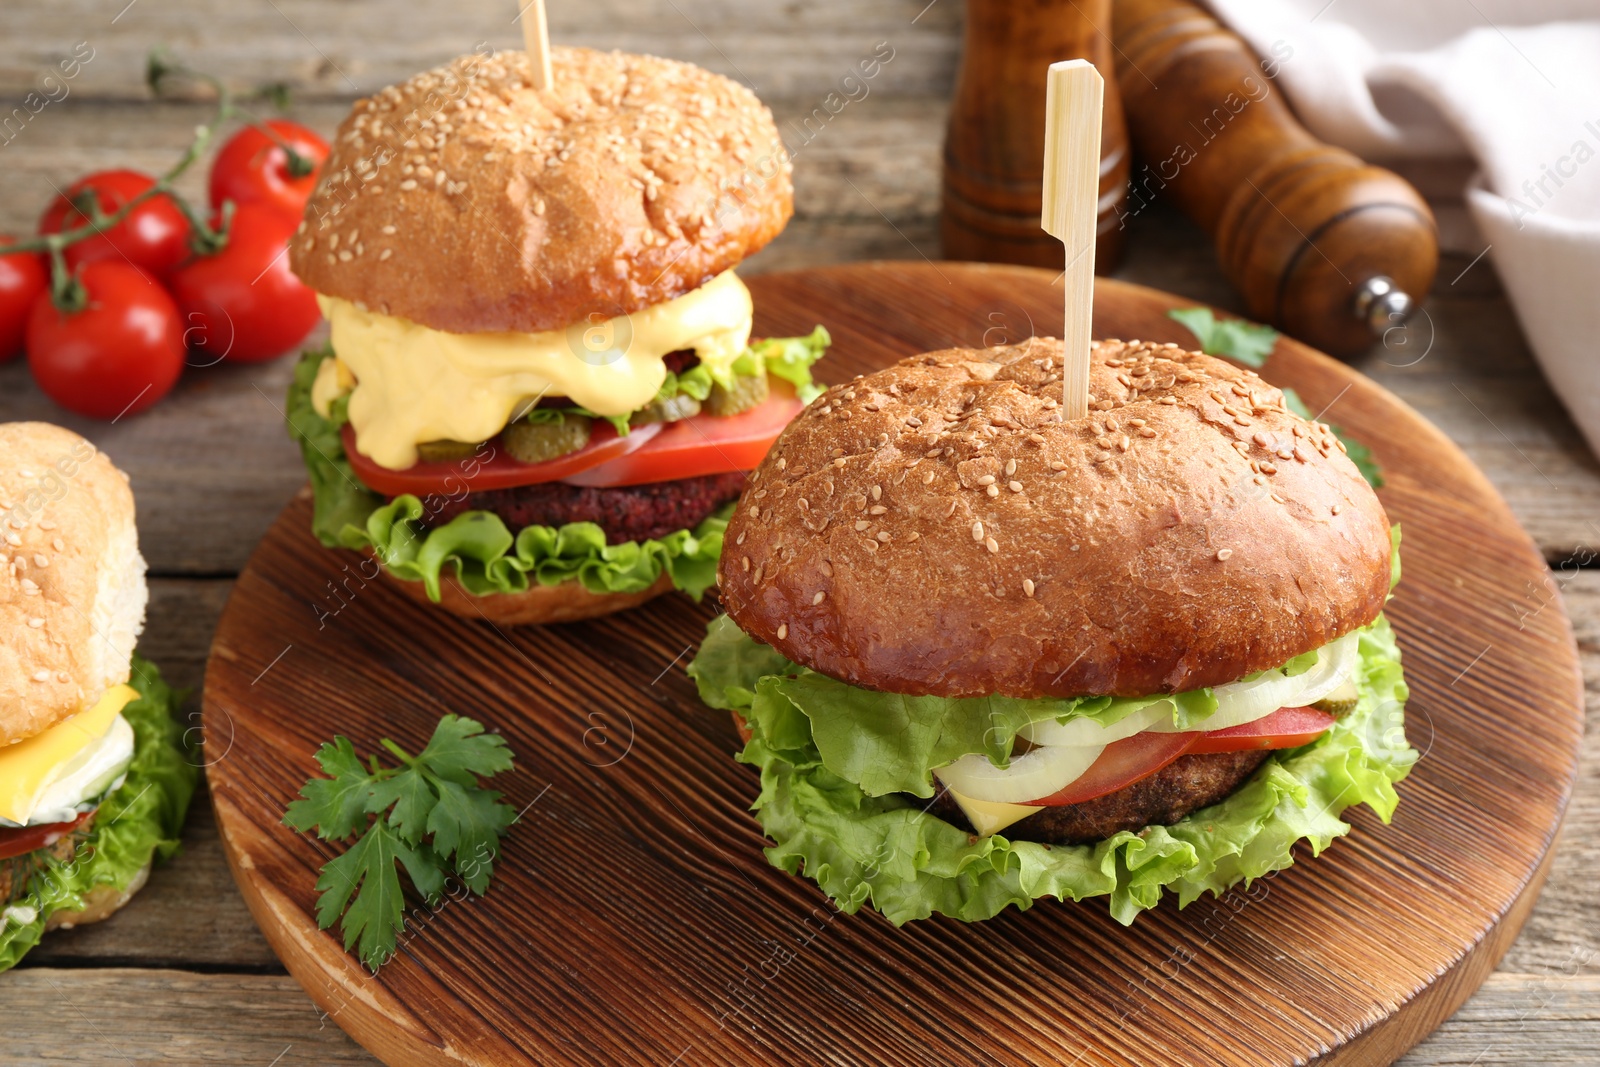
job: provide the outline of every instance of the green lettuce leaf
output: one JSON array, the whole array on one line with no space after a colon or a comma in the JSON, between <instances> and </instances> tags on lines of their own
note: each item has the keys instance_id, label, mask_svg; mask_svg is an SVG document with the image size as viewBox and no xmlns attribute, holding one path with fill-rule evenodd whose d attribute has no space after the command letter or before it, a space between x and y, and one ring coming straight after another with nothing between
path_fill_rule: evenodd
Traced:
<instances>
[{"instance_id":1,"label":"green lettuce leaf","mask_svg":"<svg viewBox=\"0 0 1600 1067\"><path fill-rule=\"evenodd\" d=\"M996 766L1006 766L1018 732L1034 723L1089 718L1106 727L1160 700L1174 702L1173 724L1181 729L1198 725L1218 706L1210 690L1136 698L1019 699L1001 696L970 698L911 696L861 689L791 663L747 636L725 615L709 623L707 638L687 671L698 682L703 700L714 707L737 708L748 718L760 722L767 737L791 737L815 745L824 763L874 797L903 791L926 799L935 795L932 771L970 753L985 753ZM751 663L771 668L760 674L750 674Z\"/></svg>"},{"instance_id":2,"label":"green lettuce leaf","mask_svg":"<svg viewBox=\"0 0 1600 1067\"><path fill-rule=\"evenodd\" d=\"M85 896L98 887L126 888L151 859L167 860L176 852L187 809L198 779L198 767L184 746L184 731L175 718L180 697L166 684L155 666L134 654L130 683L141 695L127 705L122 714L134 730L135 752L123 782L103 799L86 840L74 857L66 862L51 860L29 880L25 894L13 904L33 909L32 921L0 920L0 971L11 968L41 939L48 916L57 911L83 908Z\"/></svg>"},{"instance_id":3,"label":"green lettuce leaf","mask_svg":"<svg viewBox=\"0 0 1600 1067\"><path fill-rule=\"evenodd\" d=\"M851 778L863 778L874 788L905 777L904 768L883 772L856 752L826 754L821 747L839 742L813 737L815 702L802 692L802 706L788 695L804 671L746 637L742 648L725 619L714 620L701 654L690 668L707 704L744 713L752 738L737 758L760 769L761 791L752 809L774 845L765 851L774 866L810 876L848 913L868 903L897 925L938 913L970 921L993 917L1010 904L1025 909L1042 896L1076 900L1107 895L1112 915L1125 925L1171 890L1183 907L1206 891L1217 894L1291 864L1293 844L1305 839L1316 855L1350 828L1338 816L1349 805L1366 802L1387 823L1398 800L1394 787L1418 758L1404 738L1403 705L1407 695L1392 630L1381 616L1359 638L1362 666L1357 707L1308 747L1275 754L1233 795L1172 825L1123 832L1093 845L1049 846L995 835L977 838L915 805L902 793L876 794ZM879 728L912 704L860 691L856 714L875 697L889 709L856 734L859 749L881 759L887 746ZM898 744L920 760L943 744L942 733L930 741L925 726L908 714Z\"/></svg>"},{"instance_id":4,"label":"green lettuce leaf","mask_svg":"<svg viewBox=\"0 0 1600 1067\"><path fill-rule=\"evenodd\" d=\"M321 362L333 354L326 348L305 352L296 368L287 399L286 418L289 433L299 444L313 491L313 532L325 546L374 552L389 571L402 579L423 581L431 599L439 600L441 577L452 567L464 588L476 595L523 592L534 582L548 586L575 579L591 592L636 592L651 587L665 571L676 586L698 600L713 581L731 504L710 515L693 530L678 530L661 539L608 544L600 527L592 523L525 527L514 535L496 514L471 510L440 526L425 530L423 516L436 513L448 500L402 495L389 502L357 481L344 453L337 423L318 414L311 402L311 389Z\"/></svg>"},{"instance_id":5,"label":"green lettuce leaf","mask_svg":"<svg viewBox=\"0 0 1600 1067\"><path fill-rule=\"evenodd\" d=\"M801 401L808 404L825 390L814 381L810 371L811 366L824 355L832 340L825 327L818 325L810 335L802 337L764 339L753 343L748 351L732 368L737 372L750 374L754 371L741 370L740 362L752 357L759 359L766 372L782 379L794 386Z\"/></svg>"}]
</instances>

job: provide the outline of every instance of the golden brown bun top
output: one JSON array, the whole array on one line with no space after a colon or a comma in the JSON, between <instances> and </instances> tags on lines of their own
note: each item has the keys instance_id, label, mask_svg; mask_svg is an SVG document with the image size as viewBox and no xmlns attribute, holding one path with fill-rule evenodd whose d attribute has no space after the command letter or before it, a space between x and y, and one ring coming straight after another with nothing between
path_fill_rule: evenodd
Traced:
<instances>
[{"instance_id":1,"label":"golden brown bun top","mask_svg":"<svg viewBox=\"0 0 1600 1067\"><path fill-rule=\"evenodd\" d=\"M556 46L552 51L553 87L543 92L530 88L527 56L521 52L468 55L357 102L338 132L289 260L294 271L315 290L447 332L542 331L566 327L594 315L613 317L684 295L740 261L776 236L792 212L791 166L768 109L746 88L695 65L649 56Z\"/></svg>"},{"instance_id":2,"label":"golden brown bun top","mask_svg":"<svg viewBox=\"0 0 1600 1067\"><path fill-rule=\"evenodd\" d=\"M97 701L109 686L128 680L130 652L142 622L145 601L144 566L137 550L133 497L124 474L82 437L53 425L29 422L0 424L0 746L33 736Z\"/></svg>"},{"instance_id":3,"label":"golden brown bun top","mask_svg":"<svg viewBox=\"0 0 1600 1067\"><path fill-rule=\"evenodd\" d=\"M784 431L752 479L727 530L719 577L724 606L743 630L799 663L858 686L894 692L954 696L1141 695L1221 684L1278 665L1375 619L1388 593L1390 534L1381 504L1327 427L1288 412L1281 393L1250 371L1172 346L1105 341L1094 346L1087 419L1062 421L1061 343L1043 338L1012 347L934 351L827 391Z\"/></svg>"}]
</instances>

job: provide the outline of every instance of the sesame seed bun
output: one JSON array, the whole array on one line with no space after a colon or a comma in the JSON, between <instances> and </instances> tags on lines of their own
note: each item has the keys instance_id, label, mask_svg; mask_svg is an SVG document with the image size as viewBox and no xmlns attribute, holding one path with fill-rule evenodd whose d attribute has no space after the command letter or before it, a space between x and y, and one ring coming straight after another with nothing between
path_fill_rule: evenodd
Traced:
<instances>
[{"instance_id":1,"label":"sesame seed bun","mask_svg":"<svg viewBox=\"0 0 1600 1067\"><path fill-rule=\"evenodd\" d=\"M854 685L907 694L1044 696L1143 695L1223 684L1278 665L1374 620L1388 593L1390 530L1381 504L1327 427L1288 412L1281 393L1252 372L1178 347L1107 341L1093 347L1088 418L1062 421L1061 343L1042 337L1014 347L931 352L827 391L785 430L753 477L726 532L719 578L724 605L740 628L793 660Z\"/></svg>"},{"instance_id":2,"label":"sesame seed bun","mask_svg":"<svg viewBox=\"0 0 1600 1067\"><path fill-rule=\"evenodd\" d=\"M125 475L87 440L54 425L30 422L0 424L0 652L0 746L32 737L97 702L109 687L128 681L132 649L143 624L147 592L134 522L134 501Z\"/></svg>"},{"instance_id":3,"label":"sesame seed bun","mask_svg":"<svg viewBox=\"0 0 1600 1067\"><path fill-rule=\"evenodd\" d=\"M560 47L552 49L553 88L532 90L527 56L520 51L465 56L359 101L338 131L300 233L290 244L292 268L313 290L448 332L543 331L563 328L593 316L614 317L684 295L739 262L775 237L792 213L791 167L769 111L746 88L694 65L648 56Z\"/></svg>"}]
</instances>

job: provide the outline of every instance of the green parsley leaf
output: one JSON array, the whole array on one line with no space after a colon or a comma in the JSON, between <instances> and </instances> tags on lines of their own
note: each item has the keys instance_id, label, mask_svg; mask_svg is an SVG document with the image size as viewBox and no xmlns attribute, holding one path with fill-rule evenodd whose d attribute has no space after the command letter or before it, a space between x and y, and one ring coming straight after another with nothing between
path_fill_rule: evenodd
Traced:
<instances>
[{"instance_id":1,"label":"green parsley leaf","mask_svg":"<svg viewBox=\"0 0 1600 1067\"><path fill-rule=\"evenodd\" d=\"M351 848L325 865L315 888L322 892L317 905L318 925L325 930L342 917L341 927L347 952L359 944L359 957L372 969L378 968L394 954L398 930L403 926L403 894L396 865L403 842L383 822L374 823Z\"/></svg>"},{"instance_id":2,"label":"green parsley leaf","mask_svg":"<svg viewBox=\"0 0 1600 1067\"><path fill-rule=\"evenodd\" d=\"M428 830L433 836L434 848L442 858L454 857L456 872L476 894L481 895L488 886L499 841L516 815L509 806L499 802L502 794L478 789L470 790L448 780L438 782L439 799L429 818Z\"/></svg>"},{"instance_id":3,"label":"green parsley leaf","mask_svg":"<svg viewBox=\"0 0 1600 1067\"><path fill-rule=\"evenodd\" d=\"M490 776L511 769L513 757L501 736L484 733L484 727L473 719L447 714L440 721L429 742L416 761L438 777L467 786L476 786L476 776Z\"/></svg>"},{"instance_id":4,"label":"green parsley leaf","mask_svg":"<svg viewBox=\"0 0 1600 1067\"><path fill-rule=\"evenodd\" d=\"M1169 310L1168 316L1187 328L1196 336L1204 353L1212 355L1225 356L1252 368L1261 368L1274 348L1279 333L1269 326L1252 323L1242 319L1217 319L1208 307Z\"/></svg>"},{"instance_id":5,"label":"green parsley leaf","mask_svg":"<svg viewBox=\"0 0 1600 1067\"><path fill-rule=\"evenodd\" d=\"M285 811L284 823L300 832L315 830L323 840L345 840L366 825L367 801L370 785L366 770L348 738L340 736L334 742L322 745L315 757L328 779L309 779L301 791L302 798L291 803Z\"/></svg>"},{"instance_id":6,"label":"green parsley leaf","mask_svg":"<svg viewBox=\"0 0 1600 1067\"><path fill-rule=\"evenodd\" d=\"M415 758L388 739L381 744L401 765L385 767L375 757L365 765L348 739L341 736L317 750L317 761L329 778L310 778L284 813L284 824L303 832L316 832L323 840L344 840L359 834L350 848L324 866L318 883L317 919L324 930L339 922L346 950L353 950L374 971L395 954L404 924L404 892L398 873L402 866L417 892L432 905L442 897L448 876L454 873L476 896L487 892L500 839L516 819L501 793L484 788L478 780L512 768L513 756L502 737L485 733L480 722L449 714L441 719L427 745Z\"/></svg>"},{"instance_id":7,"label":"green parsley leaf","mask_svg":"<svg viewBox=\"0 0 1600 1067\"><path fill-rule=\"evenodd\" d=\"M1385 483L1379 465L1373 457L1370 448L1349 435L1339 427L1329 423L1328 427L1345 446L1345 453L1373 489L1381 488ZM1292 388L1284 387L1280 389L1284 396L1286 405L1291 411L1305 419L1313 420L1314 416L1310 409Z\"/></svg>"}]
</instances>

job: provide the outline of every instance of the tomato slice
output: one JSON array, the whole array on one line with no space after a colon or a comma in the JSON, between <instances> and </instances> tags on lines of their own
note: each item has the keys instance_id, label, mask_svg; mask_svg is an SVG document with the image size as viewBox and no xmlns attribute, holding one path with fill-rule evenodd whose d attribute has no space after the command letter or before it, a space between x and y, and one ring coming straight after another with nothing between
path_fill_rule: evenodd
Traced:
<instances>
[{"instance_id":1,"label":"tomato slice","mask_svg":"<svg viewBox=\"0 0 1600 1067\"><path fill-rule=\"evenodd\" d=\"M357 450L354 430L348 423L340 430L345 453L357 478L374 491L391 496L409 493L420 497L531 485L559 480L640 449L663 431L660 423L633 428L628 435L618 435L611 423L598 418L593 425L588 446L546 462L526 464L505 453L494 439L480 449L481 453L459 460L420 462L402 470L386 469Z\"/></svg>"},{"instance_id":2,"label":"tomato slice","mask_svg":"<svg viewBox=\"0 0 1600 1067\"><path fill-rule=\"evenodd\" d=\"M1098 758L1083 775L1048 797L1025 803L1038 806L1062 806L1094 799L1123 788L1159 771L1190 750L1199 735L1195 733L1162 733L1146 731L1107 745Z\"/></svg>"},{"instance_id":3,"label":"tomato slice","mask_svg":"<svg viewBox=\"0 0 1600 1067\"><path fill-rule=\"evenodd\" d=\"M669 424L644 448L562 479L569 484L594 487L622 487L737 471L749 471L757 467L786 425L805 407L791 392L779 393L776 383L769 400L741 414L723 417L702 414Z\"/></svg>"},{"instance_id":4,"label":"tomato slice","mask_svg":"<svg viewBox=\"0 0 1600 1067\"><path fill-rule=\"evenodd\" d=\"M1333 715L1308 707L1281 708L1258 720L1227 729L1198 734L1191 753L1215 753L1262 749L1277 749L1294 748L1311 742L1329 729L1336 721Z\"/></svg>"},{"instance_id":5,"label":"tomato slice","mask_svg":"<svg viewBox=\"0 0 1600 1067\"><path fill-rule=\"evenodd\" d=\"M18 828L0 829L0 860L21 856L55 844L62 837L76 830L94 814L92 810L77 816L73 821Z\"/></svg>"}]
</instances>

